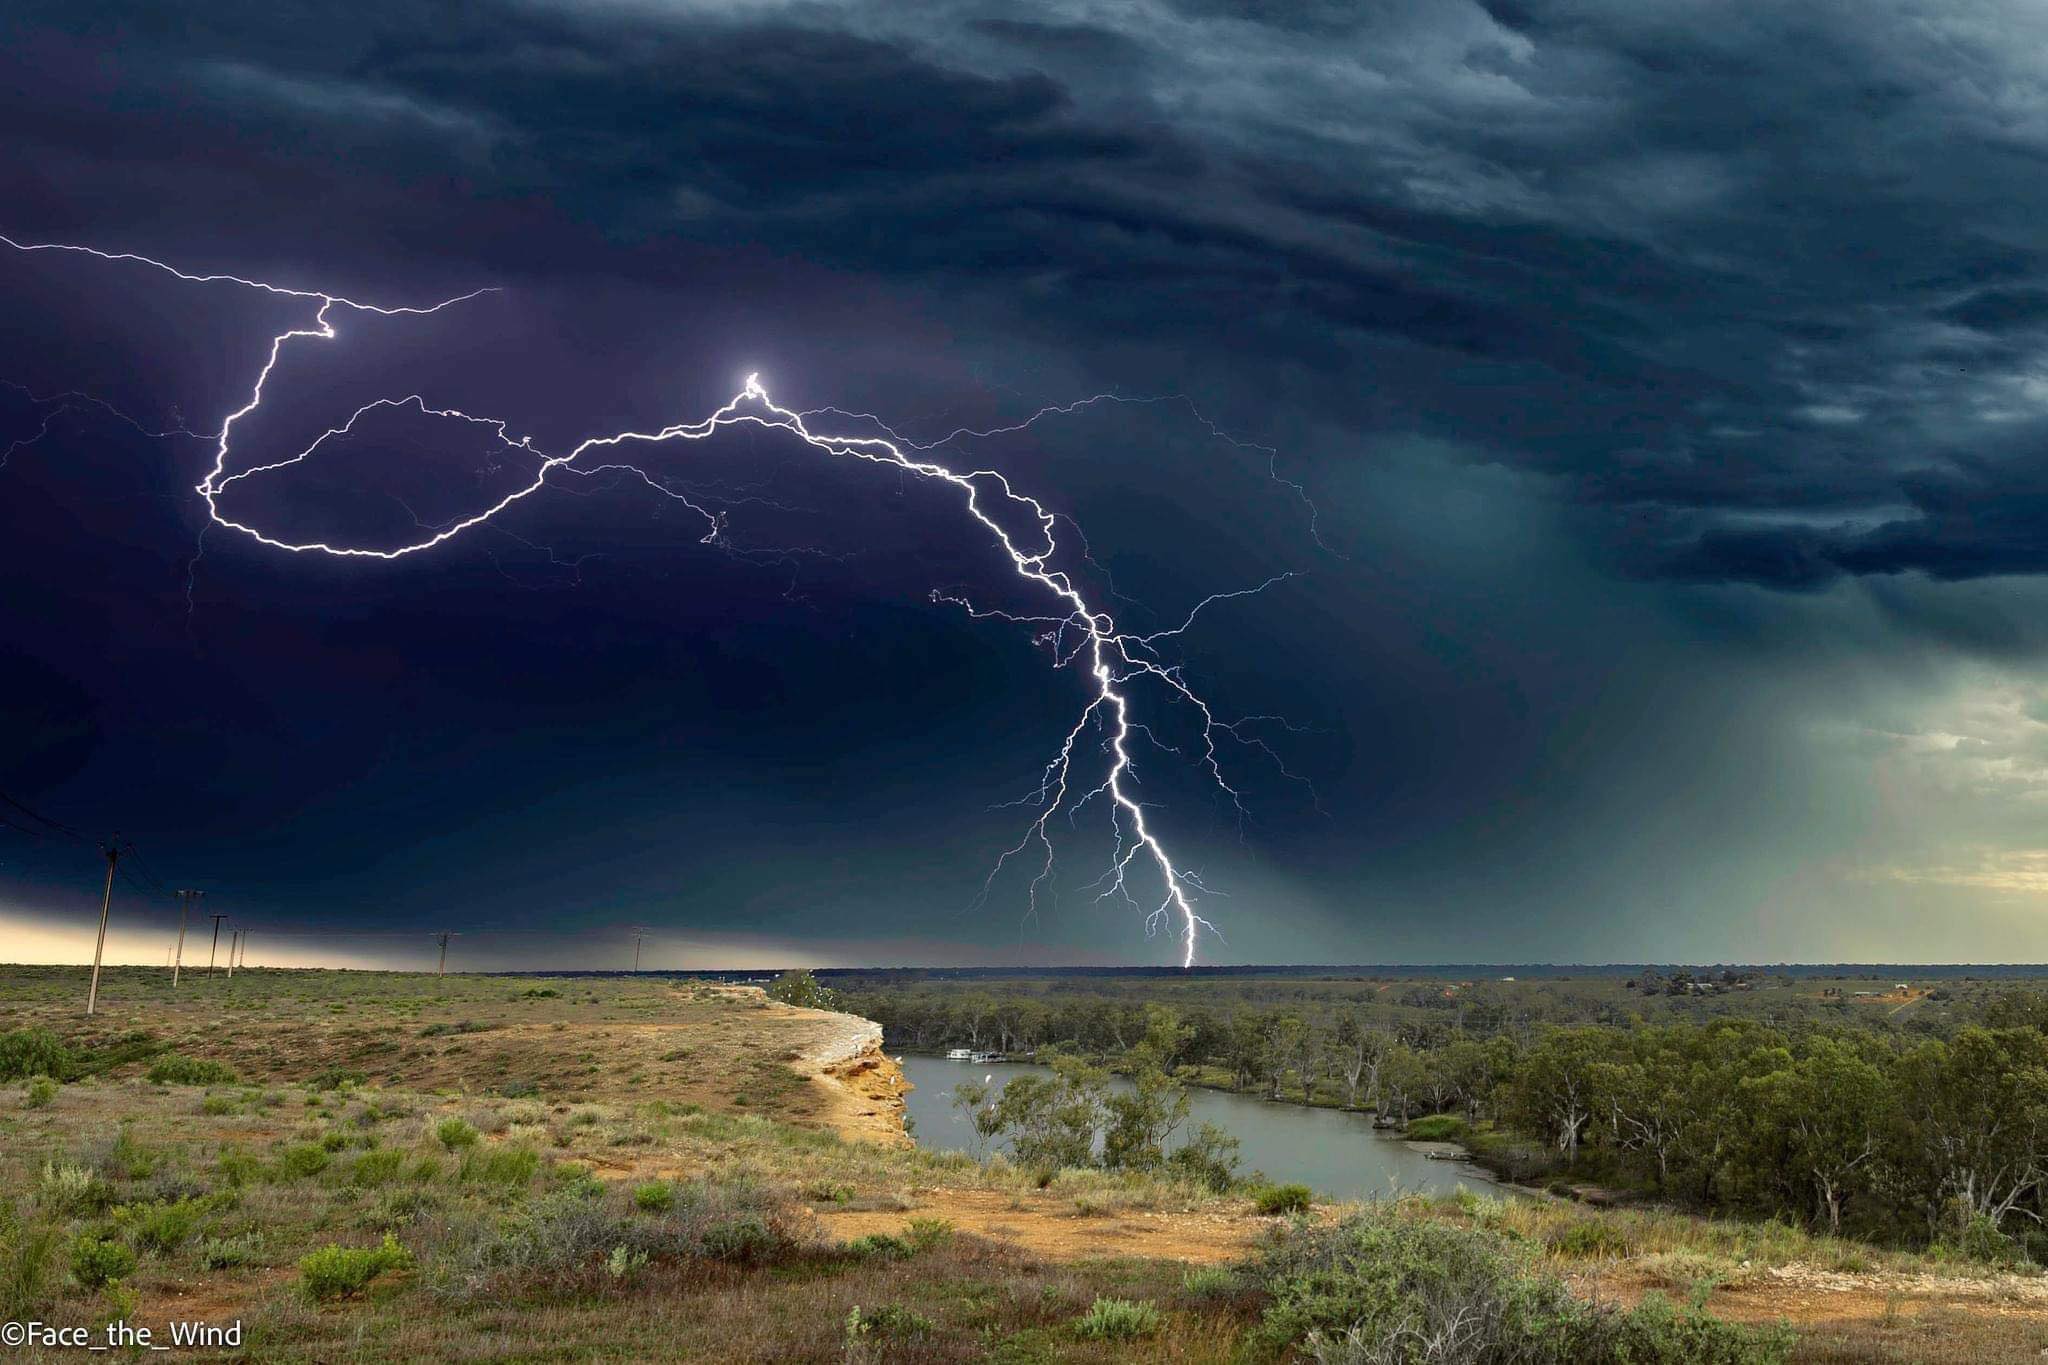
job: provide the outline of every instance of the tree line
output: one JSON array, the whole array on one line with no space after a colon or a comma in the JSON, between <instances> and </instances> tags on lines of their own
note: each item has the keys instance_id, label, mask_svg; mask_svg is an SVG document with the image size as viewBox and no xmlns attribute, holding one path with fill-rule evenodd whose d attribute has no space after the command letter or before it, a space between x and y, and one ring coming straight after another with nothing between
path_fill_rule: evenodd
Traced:
<instances>
[{"instance_id":1,"label":"tree line","mask_svg":"<svg viewBox=\"0 0 2048 1365\"><path fill-rule=\"evenodd\" d=\"M1488 1032L1459 1026L1416 1006L1314 1004L1305 1008L1169 1008L1127 996L1053 998L924 988L846 992L842 1006L879 1021L892 1046L1048 1050L1120 1071L1156 1074L1163 1086L1196 1083L1382 1115L1390 1124L1447 1114L1482 1159L1512 1178L1588 1180L1631 1188L1695 1208L1789 1218L1821 1230L1907 1244L1966 1244L1973 1255L2048 1254L2048 994L2014 992L1936 1028L1879 1027L1824 1009L1742 1008L1793 1016L1786 1025L1734 1011L1700 1019L1618 1020L1604 997L1595 1022L1517 1022L1491 1012ZM983 1099L989 1119L1050 1154L1065 1088Z\"/></svg>"}]
</instances>

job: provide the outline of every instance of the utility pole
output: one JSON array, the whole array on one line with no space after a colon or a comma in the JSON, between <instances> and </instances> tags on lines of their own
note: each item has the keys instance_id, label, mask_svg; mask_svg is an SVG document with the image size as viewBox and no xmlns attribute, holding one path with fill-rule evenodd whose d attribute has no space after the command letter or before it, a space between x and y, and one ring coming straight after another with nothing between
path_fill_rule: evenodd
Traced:
<instances>
[{"instance_id":1,"label":"utility pole","mask_svg":"<svg viewBox=\"0 0 2048 1365\"><path fill-rule=\"evenodd\" d=\"M635 937L635 945L634 972L638 973L640 969L642 940L644 939L644 933L636 932Z\"/></svg>"},{"instance_id":2,"label":"utility pole","mask_svg":"<svg viewBox=\"0 0 2048 1365\"><path fill-rule=\"evenodd\" d=\"M229 917L225 914L216 913L211 916L213 923L213 930L212 943L210 947L208 973L209 977L214 974L215 962L217 953L219 929L222 921Z\"/></svg>"},{"instance_id":3,"label":"utility pole","mask_svg":"<svg viewBox=\"0 0 2048 1365\"><path fill-rule=\"evenodd\" d=\"M440 949L437 977L445 975L445 965L449 941L451 937L456 936L450 931L442 931L437 935Z\"/></svg>"},{"instance_id":4,"label":"utility pole","mask_svg":"<svg viewBox=\"0 0 2048 1365\"><path fill-rule=\"evenodd\" d=\"M111 840L102 847L107 863L107 872L88 999L87 1015L91 1016L96 1010L97 987L99 981L110 908L112 886L119 858L118 843Z\"/></svg>"},{"instance_id":5,"label":"utility pole","mask_svg":"<svg viewBox=\"0 0 2048 1365\"><path fill-rule=\"evenodd\" d=\"M231 980L235 972L239 947L244 931L240 929L231 931L230 950L228 968L228 976Z\"/></svg>"},{"instance_id":6,"label":"utility pole","mask_svg":"<svg viewBox=\"0 0 2048 1365\"><path fill-rule=\"evenodd\" d=\"M177 893L181 906L181 921L177 942L176 955L173 965L173 988L177 988L182 966L182 947L185 940L190 910L192 902L202 896L204 892L188 889L181 889Z\"/></svg>"},{"instance_id":7,"label":"utility pole","mask_svg":"<svg viewBox=\"0 0 2048 1365\"><path fill-rule=\"evenodd\" d=\"M246 927L241 931L240 946L240 956L241 966L246 970L246 953L248 940L250 932Z\"/></svg>"}]
</instances>

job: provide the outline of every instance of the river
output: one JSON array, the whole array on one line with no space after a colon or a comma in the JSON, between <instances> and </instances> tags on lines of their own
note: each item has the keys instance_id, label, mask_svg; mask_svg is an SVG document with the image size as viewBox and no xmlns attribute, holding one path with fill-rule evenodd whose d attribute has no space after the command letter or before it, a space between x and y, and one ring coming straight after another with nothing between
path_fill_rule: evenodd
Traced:
<instances>
[{"instance_id":1,"label":"river","mask_svg":"<svg viewBox=\"0 0 2048 1365\"><path fill-rule=\"evenodd\" d=\"M1501 1194L1499 1185L1467 1162L1429 1159L1419 1148L1373 1129L1368 1115L1271 1102L1250 1096L1198 1088L1190 1090L1190 1114L1183 1132L1211 1122L1240 1140L1241 1172L1262 1171L1271 1181L1304 1183L1323 1196L1344 1200L1414 1193L1445 1194L1462 1187L1483 1194ZM1049 1074L1049 1068L1023 1063L976 1063L905 1054L902 1067L914 1087L905 1100L917 1143L935 1150L974 1151L974 1131L966 1116L952 1106L953 1090L960 1081L992 1076L996 1085L1022 1074Z\"/></svg>"}]
</instances>

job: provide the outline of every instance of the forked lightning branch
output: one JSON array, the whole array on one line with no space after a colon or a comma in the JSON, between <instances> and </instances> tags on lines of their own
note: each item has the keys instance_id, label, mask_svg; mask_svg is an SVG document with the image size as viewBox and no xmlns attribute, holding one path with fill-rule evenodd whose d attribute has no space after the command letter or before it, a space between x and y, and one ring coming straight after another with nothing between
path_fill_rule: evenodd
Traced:
<instances>
[{"instance_id":1,"label":"forked lightning branch","mask_svg":"<svg viewBox=\"0 0 2048 1365\"><path fill-rule=\"evenodd\" d=\"M507 420L436 406L417 393L365 403L297 452L247 455L236 445L241 426L264 404L274 372L288 347L339 340L348 315L429 316L493 291L480 289L425 306L389 307L229 274L192 274L149 257L62 243L24 243L0 235L0 242L22 253L67 253L162 272L188 284L226 286L306 301L305 321L271 337L244 401L203 437L214 446L210 466L196 488L212 524L280 553L391 560L428 552L499 516L560 478L612 472L634 477L704 518L706 544L720 543L724 515L692 501L621 455L637 447L706 440L728 427L751 426L784 432L825 456L881 466L951 487L965 513L989 533L1016 575L1047 603L1043 614L979 611L961 597L933 592L933 601L962 606L975 616L1032 625L1051 648L1056 667L1072 666L1087 676L1086 703L1039 779L1023 836L997 858L982 895L1009 864L1023 858L1031 872L1027 894L1033 907L1055 874L1054 819L1099 802L1106 807L1113 847L1098 899L1116 899L1145 914L1148 932L1172 929L1185 967L1194 963L1201 936L1215 928L1196 908L1204 888L1194 872L1175 860L1135 790L1133 746L1153 733L1138 716L1139 702L1190 709L1199 735L1199 751L1189 756L1242 812L1241 798L1224 776L1218 739L1225 737L1272 757L1264 742L1237 729L1258 718L1221 719L1161 650L1213 602L1261 591L1292 575L1203 599L1177 627L1144 633L1126 632L1061 563L1060 517L993 469L955 469L933 458L933 449L955 438L1021 430L1042 417L1096 401L1130 401L1109 393L1037 412L1023 422L991 432L957 432L925 446L908 440L871 417L860 416L882 434L848 434L812 428L822 416L855 417L828 407L799 412L779 405L755 375L727 402L702 419L588 438L557 454L511 434ZM383 547L285 538L231 510L235 486L279 475L351 432L367 414L393 408L478 430L537 461L529 479L494 501L402 543Z\"/></svg>"}]
</instances>

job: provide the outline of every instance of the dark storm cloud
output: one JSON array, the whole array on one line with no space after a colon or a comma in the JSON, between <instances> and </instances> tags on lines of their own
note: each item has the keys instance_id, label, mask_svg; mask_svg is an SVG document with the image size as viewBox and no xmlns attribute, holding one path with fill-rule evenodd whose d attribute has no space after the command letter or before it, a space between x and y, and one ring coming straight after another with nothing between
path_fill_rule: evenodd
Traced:
<instances>
[{"instance_id":1,"label":"dark storm cloud","mask_svg":"<svg viewBox=\"0 0 2048 1365\"><path fill-rule=\"evenodd\" d=\"M1821 763L1799 718L1897 673L1928 683L1927 649L2020 664L2047 649L2024 577L2048 570L2048 258L2047 21L2034 3L1707 6L1642 0L1355 3L547 3L155 6L72 2L17 5L0 21L1 227L409 299L489 280L508 292L476 313L407 329L434 381L483 390L551 434L694 412L757 353L823 400L906 414L925 430L1099 388L1196 394L1211 417L1279 445L1346 559L1318 556L1258 451L1220 446L1181 411L1107 412L1000 450L1086 523L1122 587L1158 606L1293 567L1316 571L1197 649L1203 679L1317 728L1290 756L1325 782L1327 820L1292 820L1276 780L1252 801L1284 863L1239 877L1271 911L1253 955L1358 943L1349 920L1317 938L1318 906L1391 905L1367 954L1513 913L1537 954L1546 922L1615 920L1645 884L1766 903L1794 842L1862 786ZM130 442L95 465L32 450L7 487L28 524L12 553L88 582L114 629L17 580L1 600L42 662L0 672L0 717L36 737L37 780L167 808L195 793L186 839L296 889L290 837L321 842L322 896L411 914L459 892L599 912L688 894L694 913L800 934L828 913L924 914L902 932L960 938L952 913L1012 824L965 815L1035 767L1068 699L1025 646L922 613L927 571L968 574L978 552L903 516L898 547L810 576L709 566L623 499L539 501L509 529L591 563L585 581L506 539L384 575L265 564L224 537L211 542L188 619L189 487ZM132 316L172 334L117 376L218 399L243 380L249 338L146 293ZM118 565L157 596L132 602L75 549L80 528L133 549ZM285 491L360 483L382 516L397 475L337 464ZM95 358L115 346L83 324L39 349ZM831 505L840 492L799 482L791 501ZM1103 932L1073 909L1065 943Z\"/></svg>"},{"instance_id":2,"label":"dark storm cloud","mask_svg":"<svg viewBox=\"0 0 2048 1365\"><path fill-rule=\"evenodd\" d=\"M1625 572L1803 588L1841 574L1923 569L1939 576L2038 571L2026 519L2004 513L2043 434L2031 377L2041 365L2045 130L2027 6L1780 6L1748 10L1533 0L1489 5L1076 6L1043 21L996 6L590 4L350 8L345 17L221 6L173 21L116 7L49 11L50 30L121 35L128 98L346 145L393 144L485 195L547 198L617 239L746 241L840 266L989 296L1062 346L1197 347L1174 374L1303 361L1328 376L1319 416L1348 427L1440 435L1554 479L1561 494L1613 514L1590 523ZM64 121L17 108L28 134L60 137Z\"/></svg>"}]
</instances>

